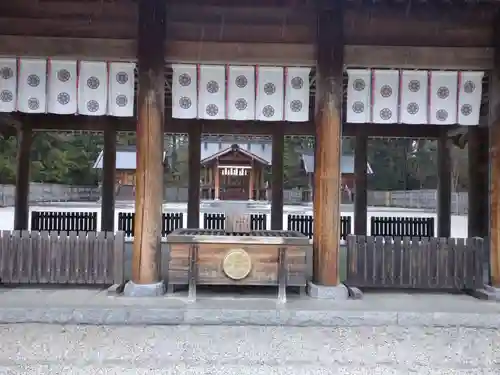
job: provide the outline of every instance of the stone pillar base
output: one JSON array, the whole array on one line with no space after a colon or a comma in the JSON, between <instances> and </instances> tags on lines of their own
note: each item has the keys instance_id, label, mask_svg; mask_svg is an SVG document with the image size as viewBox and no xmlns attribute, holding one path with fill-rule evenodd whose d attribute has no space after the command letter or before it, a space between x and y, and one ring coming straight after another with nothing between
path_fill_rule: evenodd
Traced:
<instances>
[{"instance_id":1,"label":"stone pillar base","mask_svg":"<svg viewBox=\"0 0 500 375\"><path fill-rule=\"evenodd\" d=\"M123 295L127 297L154 297L161 296L165 294L165 285L163 281L153 284L137 284L130 281L124 286Z\"/></svg>"},{"instance_id":2,"label":"stone pillar base","mask_svg":"<svg viewBox=\"0 0 500 375\"><path fill-rule=\"evenodd\" d=\"M496 288L492 286L489 285L485 285L483 289L476 290L472 291L471 295L476 298L485 300L496 301L500 301L500 288Z\"/></svg>"},{"instance_id":3,"label":"stone pillar base","mask_svg":"<svg viewBox=\"0 0 500 375\"><path fill-rule=\"evenodd\" d=\"M344 284L340 284L336 286L327 286L317 285L311 282L308 282L308 295L313 298L319 299L342 300L347 300L349 297L349 293L347 288Z\"/></svg>"}]
</instances>

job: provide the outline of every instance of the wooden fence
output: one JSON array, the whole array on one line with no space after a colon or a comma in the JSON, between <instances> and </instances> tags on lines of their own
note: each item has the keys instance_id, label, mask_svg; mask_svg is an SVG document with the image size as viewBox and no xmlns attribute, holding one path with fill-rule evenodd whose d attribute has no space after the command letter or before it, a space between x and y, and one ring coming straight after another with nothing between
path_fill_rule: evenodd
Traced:
<instances>
[{"instance_id":1,"label":"wooden fence","mask_svg":"<svg viewBox=\"0 0 500 375\"><path fill-rule=\"evenodd\" d=\"M70 234L70 232L82 233L97 232L97 212L75 212L45 211L33 211L31 214L31 231L45 231Z\"/></svg>"},{"instance_id":2,"label":"wooden fence","mask_svg":"<svg viewBox=\"0 0 500 375\"><path fill-rule=\"evenodd\" d=\"M409 237L415 238L434 237L435 231L434 218L430 217L377 217L373 216L370 223L371 230L370 232L371 236Z\"/></svg>"},{"instance_id":3,"label":"wooden fence","mask_svg":"<svg viewBox=\"0 0 500 375\"><path fill-rule=\"evenodd\" d=\"M483 287L483 239L479 238L458 239L452 238L425 238L419 239L406 237L402 238L382 237L349 236L347 243L347 271L346 284L350 286L396 289L404 288L419 289L452 290L456 291L479 288Z\"/></svg>"},{"instance_id":4,"label":"wooden fence","mask_svg":"<svg viewBox=\"0 0 500 375\"><path fill-rule=\"evenodd\" d=\"M169 234L175 230L183 227L183 213L163 213L162 218L162 231L161 233L162 237L165 237ZM122 212L118 214L118 230L124 232L126 237L134 237L134 231L135 213L126 212Z\"/></svg>"},{"instance_id":5,"label":"wooden fence","mask_svg":"<svg viewBox=\"0 0 500 375\"><path fill-rule=\"evenodd\" d=\"M72 232L68 235L63 231L59 236L55 230L51 233L34 231L1 231L0 236L0 278L2 284L52 284L109 285L124 282L124 233L100 232L89 232L88 234Z\"/></svg>"},{"instance_id":6,"label":"wooden fence","mask_svg":"<svg viewBox=\"0 0 500 375\"><path fill-rule=\"evenodd\" d=\"M312 239L313 236L314 220L311 215L288 215L287 224L287 230L297 231ZM347 236L351 234L351 216L341 216L341 239L346 240Z\"/></svg>"},{"instance_id":7,"label":"wooden fence","mask_svg":"<svg viewBox=\"0 0 500 375\"><path fill-rule=\"evenodd\" d=\"M203 213L203 229L222 230L226 229L226 215L222 213ZM267 230L267 214L250 214L250 222L251 230Z\"/></svg>"}]
</instances>

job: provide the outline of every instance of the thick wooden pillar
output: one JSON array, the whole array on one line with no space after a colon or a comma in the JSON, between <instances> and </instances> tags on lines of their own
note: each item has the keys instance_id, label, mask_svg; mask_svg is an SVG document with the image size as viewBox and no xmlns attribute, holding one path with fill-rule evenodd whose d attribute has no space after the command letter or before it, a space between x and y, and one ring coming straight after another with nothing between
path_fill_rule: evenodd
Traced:
<instances>
[{"instance_id":1,"label":"thick wooden pillar","mask_svg":"<svg viewBox=\"0 0 500 375\"><path fill-rule=\"evenodd\" d=\"M451 236L451 168L450 147L446 133L444 131L438 140L438 155L437 159L438 169L437 204L437 231L438 237L445 237L447 238Z\"/></svg>"},{"instance_id":2,"label":"thick wooden pillar","mask_svg":"<svg viewBox=\"0 0 500 375\"><path fill-rule=\"evenodd\" d=\"M107 231L114 232L115 207L116 185L116 146L117 142L116 135L116 128L111 124L104 132L103 166L102 185L101 217L101 231Z\"/></svg>"},{"instance_id":3,"label":"thick wooden pillar","mask_svg":"<svg viewBox=\"0 0 500 375\"><path fill-rule=\"evenodd\" d=\"M164 51L166 28L165 22L166 10L166 2L162 0L139 0L139 6L138 61L139 77L137 140L136 199L132 281L137 284L156 284L159 280L159 266L163 193L163 176L164 102L165 79L164 74Z\"/></svg>"},{"instance_id":4,"label":"thick wooden pillar","mask_svg":"<svg viewBox=\"0 0 500 375\"><path fill-rule=\"evenodd\" d=\"M273 128L272 141L272 166L271 189L271 230L283 230L283 214L284 196L283 192L284 186L284 161L283 157L284 153L284 132L281 123Z\"/></svg>"},{"instance_id":5,"label":"thick wooden pillar","mask_svg":"<svg viewBox=\"0 0 500 375\"><path fill-rule=\"evenodd\" d=\"M354 234L359 235L367 235L367 157L368 137L361 134L356 136L355 141L355 150L354 165L355 181L354 204Z\"/></svg>"},{"instance_id":6,"label":"thick wooden pillar","mask_svg":"<svg viewBox=\"0 0 500 375\"><path fill-rule=\"evenodd\" d=\"M339 284L339 272L338 265L340 238L340 198L341 176L340 166L341 154L341 124L343 68L343 51L344 47L343 30L343 1L323 2L319 3L327 4L327 8L318 10L317 41L316 103L314 120L316 132L315 149L314 217L314 234L313 241L314 263L313 279L316 284L327 286L334 286Z\"/></svg>"},{"instance_id":7,"label":"thick wooden pillar","mask_svg":"<svg viewBox=\"0 0 500 375\"><path fill-rule=\"evenodd\" d=\"M488 143L488 127L470 127L468 131L468 162L469 180L468 203L468 237L488 237L488 182L489 178L488 163L489 152L487 147Z\"/></svg>"},{"instance_id":8,"label":"thick wooden pillar","mask_svg":"<svg viewBox=\"0 0 500 375\"><path fill-rule=\"evenodd\" d=\"M200 195L201 157L201 127L198 121L194 121L190 126L188 131L189 141L188 151L189 153L189 183L188 190L187 219L187 224L188 228L199 228L200 206Z\"/></svg>"},{"instance_id":9,"label":"thick wooden pillar","mask_svg":"<svg viewBox=\"0 0 500 375\"><path fill-rule=\"evenodd\" d=\"M489 113L490 143L490 177L489 181L490 201L490 227L489 231L490 241L490 281L492 286L500 288L500 11L494 19L493 26L494 30L492 44L495 52L494 57L494 66L490 74Z\"/></svg>"},{"instance_id":10,"label":"thick wooden pillar","mask_svg":"<svg viewBox=\"0 0 500 375\"><path fill-rule=\"evenodd\" d=\"M29 226L29 194L30 172L30 157L33 135L31 127L24 124L23 126L18 132L17 166L15 200L14 223L14 230L27 230Z\"/></svg>"}]
</instances>

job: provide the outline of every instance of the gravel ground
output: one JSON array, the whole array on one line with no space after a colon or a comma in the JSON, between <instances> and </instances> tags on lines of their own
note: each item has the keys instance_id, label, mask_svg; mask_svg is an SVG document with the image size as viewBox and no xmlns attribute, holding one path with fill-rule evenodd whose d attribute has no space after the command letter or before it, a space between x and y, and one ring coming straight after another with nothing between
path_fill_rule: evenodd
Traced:
<instances>
[{"instance_id":1,"label":"gravel ground","mask_svg":"<svg viewBox=\"0 0 500 375\"><path fill-rule=\"evenodd\" d=\"M0 374L124 374L215 374L220 375L281 374L285 375L332 374L389 374L496 374L500 374L500 332L494 330L419 328L407 329L399 327L315 328L270 327L110 327L32 325L0 325Z\"/></svg>"}]
</instances>

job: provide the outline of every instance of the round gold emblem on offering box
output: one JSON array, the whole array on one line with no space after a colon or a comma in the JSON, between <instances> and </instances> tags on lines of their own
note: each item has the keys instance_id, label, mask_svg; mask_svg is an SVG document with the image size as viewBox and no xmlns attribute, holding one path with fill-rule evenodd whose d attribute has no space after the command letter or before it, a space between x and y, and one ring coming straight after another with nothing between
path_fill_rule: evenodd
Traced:
<instances>
[{"instance_id":1,"label":"round gold emblem on offering box","mask_svg":"<svg viewBox=\"0 0 500 375\"><path fill-rule=\"evenodd\" d=\"M251 258L245 250L241 249L233 249L228 252L225 257L222 265L224 273L230 278L234 280L241 280L248 276L251 270L252 266Z\"/></svg>"}]
</instances>

